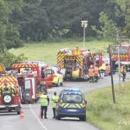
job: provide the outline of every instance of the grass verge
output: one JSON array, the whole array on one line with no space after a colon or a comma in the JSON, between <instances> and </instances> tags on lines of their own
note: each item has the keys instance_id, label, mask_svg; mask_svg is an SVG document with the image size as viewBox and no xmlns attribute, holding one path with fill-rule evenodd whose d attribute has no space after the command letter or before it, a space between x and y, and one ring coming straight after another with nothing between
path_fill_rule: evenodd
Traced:
<instances>
[{"instance_id":1,"label":"grass verge","mask_svg":"<svg viewBox=\"0 0 130 130\"><path fill-rule=\"evenodd\" d=\"M87 96L88 104L88 108L87 121L93 124L97 127L101 129L102 130L130 130L130 82L126 82L128 83L122 83L121 85L117 85L115 88L116 96L116 104L113 104L112 99L112 97L111 88L106 88L98 90L94 92L92 92L88 95Z\"/></svg>"},{"instance_id":2,"label":"grass verge","mask_svg":"<svg viewBox=\"0 0 130 130\"><path fill-rule=\"evenodd\" d=\"M24 54L26 58L27 56L29 60L40 60L50 64L56 64L56 55L58 50L62 48L73 48L77 46L81 47L83 46L83 42L82 41L66 40L68 41L54 42L47 42L33 43L29 43L24 45L26 46L16 49L12 49L9 51L16 55L23 54ZM111 44L111 43L107 41L103 41L103 40L101 41L94 40L90 41L86 41L85 46L85 48L87 48L93 51L96 51L101 50L106 53L108 45Z\"/></svg>"}]
</instances>

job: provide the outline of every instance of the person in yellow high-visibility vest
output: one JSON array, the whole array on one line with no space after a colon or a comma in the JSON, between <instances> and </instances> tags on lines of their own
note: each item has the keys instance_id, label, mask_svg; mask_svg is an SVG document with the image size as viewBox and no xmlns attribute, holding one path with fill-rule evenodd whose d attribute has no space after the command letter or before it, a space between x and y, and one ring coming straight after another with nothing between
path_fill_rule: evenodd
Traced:
<instances>
[{"instance_id":1,"label":"person in yellow high-visibility vest","mask_svg":"<svg viewBox=\"0 0 130 130\"><path fill-rule=\"evenodd\" d=\"M41 109L40 107L41 111L41 113L40 114L42 120L43 117L43 113L44 115L45 120L47 117L47 108L49 104L49 99L46 93L44 91L43 94L40 96L39 101Z\"/></svg>"},{"instance_id":2,"label":"person in yellow high-visibility vest","mask_svg":"<svg viewBox=\"0 0 130 130\"><path fill-rule=\"evenodd\" d=\"M51 105L53 110L53 118L55 118L55 116L56 106L58 102L59 96L58 97L56 92L54 92L54 96L53 94L51 101Z\"/></svg>"}]
</instances>

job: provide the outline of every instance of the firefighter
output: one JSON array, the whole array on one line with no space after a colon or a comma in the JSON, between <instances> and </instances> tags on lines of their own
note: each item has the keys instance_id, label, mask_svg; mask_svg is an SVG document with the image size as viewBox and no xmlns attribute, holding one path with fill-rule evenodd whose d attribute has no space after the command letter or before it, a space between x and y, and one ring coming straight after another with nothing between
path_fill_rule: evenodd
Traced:
<instances>
[{"instance_id":1,"label":"firefighter","mask_svg":"<svg viewBox=\"0 0 130 130\"><path fill-rule=\"evenodd\" d=\"M120 71L122 75L122 81L124 82L126 78L126 67L123 65L122 64Z\"/></svg>"},{"instance_id":2,"label":"firefighter","mask_svg":"<svg viewBox=\"0 0 130 130\"><path fill-rule=\"evenodd\" d=\"M40 106L40 112L41 110L40 115L41 119L43 119L43 114L44 116L44 118L47 119L47 110L49 103L49 98L45 92L42 92L44 93L40 96L39 100Z\"/></svg>"},{"instance_id":3,"label":"firefighter","mask_svg":"<svg viewBox=\"0 0 130 130\"><path fill-rule=\"evenodd\" d=\"M94 68L94 79L96 83L98 80L99 74L99 70L98 66L95 65Z\"/></svg>"},{"instance_id":4,"label":"firefighter","mask_svg":"<svg viewBox=\"0 0 130 130\"><path fill-rule=\"evenodd\" d=\"M94 82L94 69L93 65L91 65L88 71L89 81L90 82Z\"/></svg>"},{"instance_id":5,"label":"firefighter","mask_svg":"<svg viewBox=\"0 0 130 130\"><path fill-rule=\"evenodd\" d=\"M43 92L47 93L47 90L44 84L44 81L41 81L39 87L38 85L38 90L39 92Z\"/></svg>"},{"instance_id":6,"label":"firefighter","mask_svg":"<svg viewBox=\"0 0 130 130\"><path fill-rule=\"evenodd\" d=\"M106 64L106 68L105 73L106 76L110 75L110 65L108 64Z\"/></svg>"},{"instance_id":7,"label":"firefighter","mask_svg":"<svg viewBox=\"0 0 130 130\"><path fill-rule=\"evenodd\" d=\"M59 95L58 97L56 92L55 91L53 97L52 95L51 104L53 112L53 118L55 118L56 107L59 97Z\"/></svg>"},{"instance_id":8,"label":"firefighter","mask_svg":"<svg viewBox=\"0 0 130 130\"><path fill-rule=\"evenodd\" d=\"M100 75L100 76L102 79L105 75L106 68L106 64L104 63L103 62L102 66L99 67Z\"/></svg>"}]
</instances>

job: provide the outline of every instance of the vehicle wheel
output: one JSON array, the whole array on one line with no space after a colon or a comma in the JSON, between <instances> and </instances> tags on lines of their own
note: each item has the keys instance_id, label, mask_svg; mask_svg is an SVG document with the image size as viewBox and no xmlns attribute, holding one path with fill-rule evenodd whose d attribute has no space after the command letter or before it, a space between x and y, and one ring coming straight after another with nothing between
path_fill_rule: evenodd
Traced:
<instances>
[{"instance_id":1,"label":"vehicle wheel","mask_svg":"<svg viewBox=\"0 0 130 130\"><path fill-rule=\"evenodd\" d=\"M11 109L9 109L8 112L11 112Z\"/></svg>"},{"instance_id":2,"label":"vehicle wheel","mask_svg":"<svg viewBox=\"0 0 130 130\"><path fill-rule=\"evenodd\" d=\"M82 121L86 121L86 115L82 116L84 117L80 117L81 122Z\"/></svg>"},{"instance_id":3,"label":"vehicle wheel","mask_svg":"<svg viewBox=\"0 0 130 130\"><path fill-rule=\"evenodd\" d=\"M63 86L63 83L61 81L60 86Z\"/></svg>"},{"instance_id":4,"label":"vehicle wheel","mask_svg":"<svg viewBox=\"0 0 130 130\"><path fill-rule=\"evenodd\" d=\"M17 111L17 115L20 115L20 111Z\"/></svg>"},{"instance_id":5,"label":"vehicle wheel","mask_svg":"<svg viewBox=\"0 0 130 130\"><path fill-rule=\"evenodd\" d=\"M57 120L60 120L61 117L58 115L56 117Z\"/></svg>"}]
</instances>

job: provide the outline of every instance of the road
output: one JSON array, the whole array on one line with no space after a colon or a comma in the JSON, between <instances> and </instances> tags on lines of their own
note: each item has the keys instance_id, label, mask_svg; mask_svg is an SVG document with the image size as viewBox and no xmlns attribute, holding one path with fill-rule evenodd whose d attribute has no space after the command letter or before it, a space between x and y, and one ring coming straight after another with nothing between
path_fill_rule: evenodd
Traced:
<instances>
[{"instance_id":1,"label":"road","mask_svg":"<svg viewBox=\"0 0 130 130\"><path fill-rule=\"evenodd\" d=\"M10 113L12 114L6 113L7 114L1 113L0 116L0 130L99 130L87 122L79 121L78 119L72 118L66 118L59 121L57 120L52 119L52 111L50 107L49 106L48 115L48 119L40 119L39 116L39 106L38 104L34 104L32 105L23 105L22 108L23 113L21 116L14 114L16 113ZM63 87L53 88L49 90L49 96L51 96L54 91L56 91L60 92L63 88L72 87L80 87L83 92L88 93L91 91L93 91L95 89L99 89L106 86L109 86L111 82L110 81L110 77L106 77L102 79L100 79L98 83L79 82L65 82ZM114 82L117 83L118 81L118 77L116 74L114 77Z\"/></svg>"}]
</instances>

